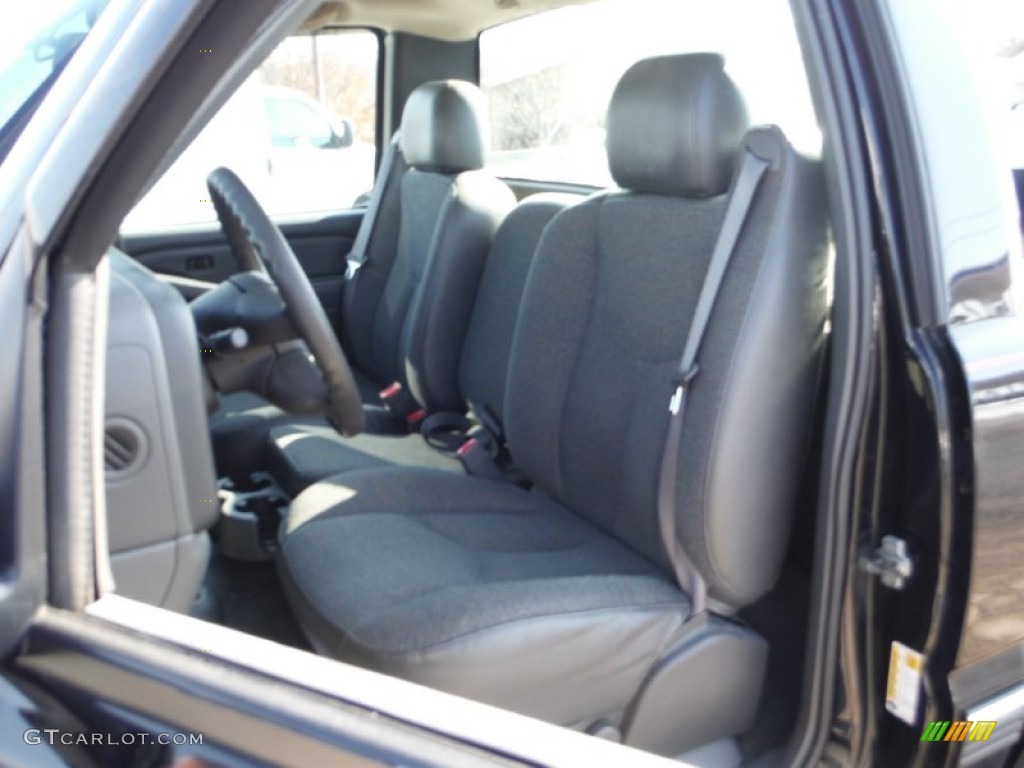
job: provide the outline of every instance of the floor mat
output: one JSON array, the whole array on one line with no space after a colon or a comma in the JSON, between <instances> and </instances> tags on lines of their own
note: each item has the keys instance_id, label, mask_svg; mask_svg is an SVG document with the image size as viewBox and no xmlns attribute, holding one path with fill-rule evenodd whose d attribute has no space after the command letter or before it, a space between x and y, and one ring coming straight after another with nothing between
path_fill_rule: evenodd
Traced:
<instances>
[{"instance_id":1,"label":"floor mat","mask_svg":"<svg viewBox=\"0 0 1024 768\"><path fill-rule=\"evenodd\" d=\"M273 562L255 563L232 560L223 557L214 549L202 591L189 613L193 616L304 650L313 650L287 605Z\"/></svg>"}]
</instances>

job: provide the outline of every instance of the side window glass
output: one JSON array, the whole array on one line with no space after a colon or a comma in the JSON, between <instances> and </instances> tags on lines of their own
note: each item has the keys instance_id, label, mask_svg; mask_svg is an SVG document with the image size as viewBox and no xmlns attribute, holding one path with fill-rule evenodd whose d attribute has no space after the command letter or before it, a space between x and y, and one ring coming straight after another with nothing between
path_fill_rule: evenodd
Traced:
<instances>
[{"instance_id":1,"label":"side window glass","mask_svg":"<svg viewBox=\"0 0 1024 768\"><path fill-rule=\"evenodd\" d=\"M729 73L745 96L752 123L777 123L797 148L812 155L820 152L821 141L791 13L786 0L721 0L713 4L700 0L598 0L520 19L483 32L479 38L481 86L488 98L492 129L489 168L501 177L600 186L612 185L604 144L607 107L616 83L628 67L641 59L668 54L704 51L722 53Z\"/></svg>"},{"instance_id":2,"label":"side window glass","mask_svg":"<svg viewBox=\"0 0 1024 768\"><path fill-rule=\"evenodd\" d=\"M373 186L376 149L376 102L379 47L377 35L367 30L341 30L286 38L235 93L198 136L125 218L121 232L134 233L212 223L217 219L204 181L209 172L220 165L233 169L251 189L271 216L293 216L342 210L361 203Z\"/></svg>"},{"instance_id":3,"label":"side window glass","mask_svg":"<svg viewBox=\"0 0 1024 768\"><path fill-rule=\"evenodd\" d=\"M333 146L334 136L329 117L298 101L287 97L267 97L265 103L269 124L271 144L277 147L302 147L329 148Z\"/></svg>"}]
</instances>

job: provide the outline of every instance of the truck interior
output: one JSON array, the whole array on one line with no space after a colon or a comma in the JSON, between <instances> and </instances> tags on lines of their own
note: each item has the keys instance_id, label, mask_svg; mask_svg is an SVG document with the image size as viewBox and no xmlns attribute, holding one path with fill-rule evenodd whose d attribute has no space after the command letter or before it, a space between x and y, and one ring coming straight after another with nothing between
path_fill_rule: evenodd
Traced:
<instances>
[{"instance_id":1,"label":"truck interior","mask_svg":"<svg viewBox=\"0 0 1024 768\"><path fill-rule=\"evenodd\" d=\"M351 0L325 3L279 46L370 50L368 75L335 86L366 89L367 111L342 116L349 135L332 152L371 142L377 171L350 208L279 213L260 202L259 185L228 161L203 167L205 220L125 226L108 254L110 299L104 439L108 544L115 593L329 657L665 756L721 764L780 764L801 710L810 632L821 457L832 355L835 246L823 142L799 32L786 2L759 3L749 31L737 31L732 3L519 2ZM291 69L269 85L302 88ZM331 75L314 58L318 90Z\"/></svg>"}]
</instances>

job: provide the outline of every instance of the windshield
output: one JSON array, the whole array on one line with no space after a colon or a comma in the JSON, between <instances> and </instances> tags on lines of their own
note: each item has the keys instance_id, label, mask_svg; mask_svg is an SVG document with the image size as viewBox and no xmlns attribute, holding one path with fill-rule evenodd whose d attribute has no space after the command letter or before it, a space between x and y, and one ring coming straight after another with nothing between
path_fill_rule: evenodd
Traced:
<instances>
[{"instance_id":1,"label":"windshield","mask_svg":"<svg viewBox=\"0 0 1024 768\"><path fill-rule=\"evenodd\" d=\"M108 0L32 0L26 3L12 3L5 11L3 24L0 28L0 141L7 140L44 96L63 67L85 38Z\"/></svg>"}]
</instances>

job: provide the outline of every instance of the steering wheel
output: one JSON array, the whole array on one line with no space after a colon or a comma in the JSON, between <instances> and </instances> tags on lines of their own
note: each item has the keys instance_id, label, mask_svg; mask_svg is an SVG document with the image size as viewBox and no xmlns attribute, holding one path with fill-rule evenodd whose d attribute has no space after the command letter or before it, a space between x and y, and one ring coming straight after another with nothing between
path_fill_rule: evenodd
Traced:
<instances>
[{"instance_id":1,"label":"steering wheel","mask_svg":"<svg viewBox=\"0 0 1024 768\"><path fill-rule=\"evenodd\" d=\"M364 429L364 414L358 389L349 364L319 300L297 258L280 230L271 220L246 186L231 170L221 167L208 174L207 184L221 225L242 270L265 272L276 286L287 308L288 317L299 336L307 345L327 385L327 418L338 431L347 436L356 435Z\"/></svg>"}]
</instances>

